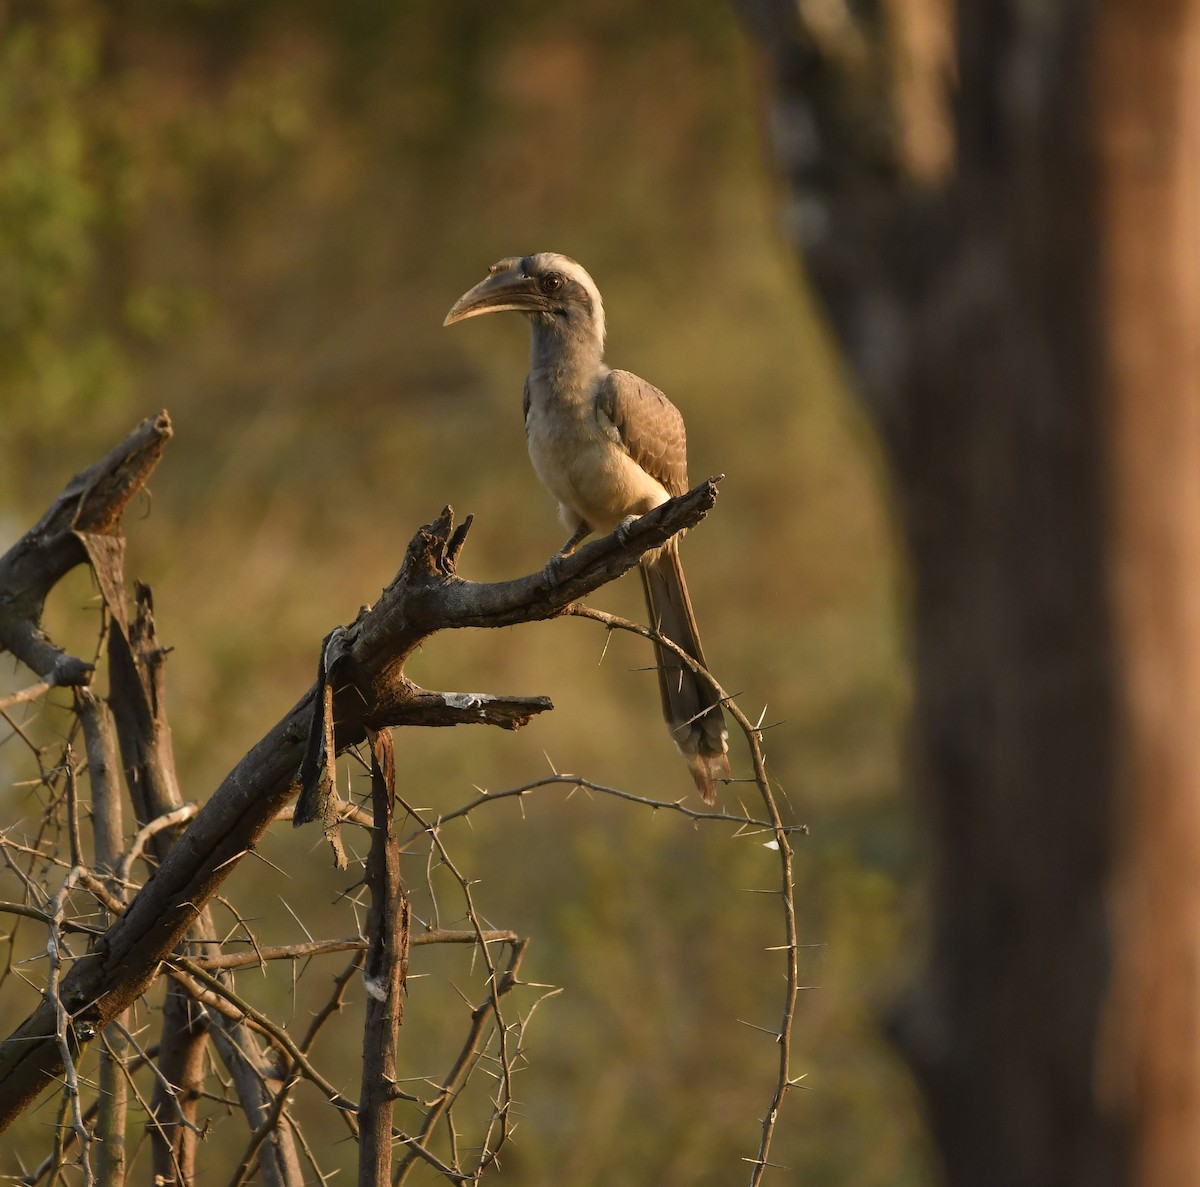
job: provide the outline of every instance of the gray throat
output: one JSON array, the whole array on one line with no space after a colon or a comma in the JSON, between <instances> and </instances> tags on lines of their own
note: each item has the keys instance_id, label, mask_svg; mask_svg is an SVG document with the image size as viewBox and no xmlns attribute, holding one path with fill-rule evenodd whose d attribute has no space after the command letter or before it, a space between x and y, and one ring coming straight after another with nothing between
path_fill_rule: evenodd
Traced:
<instances>
[{"instance_id":1,"label":"gray throat","mask_svg":"<svg viewBox=\"0 0 1200 1187\"><path fill-rule=\"evenodd\" d=\"M531 332L530 382L531 393L537 397L572 401L594 392L596 383L608 370L602 362L602 348L590 323L542 315L530 318Z\"/></svg>"}]
</instances>

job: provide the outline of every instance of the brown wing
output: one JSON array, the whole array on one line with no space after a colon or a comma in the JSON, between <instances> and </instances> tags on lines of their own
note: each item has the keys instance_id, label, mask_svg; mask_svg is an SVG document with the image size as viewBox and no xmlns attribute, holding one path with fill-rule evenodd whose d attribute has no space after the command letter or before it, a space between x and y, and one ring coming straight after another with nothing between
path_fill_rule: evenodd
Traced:
<instances>
[{"instance_id":1,"label":"brown wing","mask_svg":"<svg viewBox=\"0 0 1200 1187\"><path fill-rule=\"evenodd\" d=\"M636 375L626 371L613 370L604 378L597 392L597 410L612 423L633 460L662 484L673 497L682 494L688 490L685 426L681 414L662 392Z\"/></svg>"}]
</instances>

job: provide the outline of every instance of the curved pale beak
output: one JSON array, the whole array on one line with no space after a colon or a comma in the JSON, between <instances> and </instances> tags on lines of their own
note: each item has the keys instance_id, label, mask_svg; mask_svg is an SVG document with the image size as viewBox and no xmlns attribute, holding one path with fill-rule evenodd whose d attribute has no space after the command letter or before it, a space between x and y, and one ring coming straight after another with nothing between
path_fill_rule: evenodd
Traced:
<instances>
[{"instance_id":1,"label":"curved pale beak","mask_svg":"<svg viewBox=\"0 0 1200 1187\"><path fill-rule=\"evenodd\" d=\"M448 326L472 317L501 311L536 312L545 309L545 302L533 278L523 274L518 259L495 266L485 279L465 293L456 301L444 319L443 325Z\"/></svg>"}]
</instances>

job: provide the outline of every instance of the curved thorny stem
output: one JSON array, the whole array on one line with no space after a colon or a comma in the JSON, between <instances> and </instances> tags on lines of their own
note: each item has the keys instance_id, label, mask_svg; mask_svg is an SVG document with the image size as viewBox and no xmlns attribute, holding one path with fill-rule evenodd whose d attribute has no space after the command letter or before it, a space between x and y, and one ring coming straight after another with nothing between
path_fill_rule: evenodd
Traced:
<instances>
[{"instance_id":1,"label":"curved thorny stem","mask_svg":"<svg viewBox=\"0 0 1200 1187\"><path fill-rule=\"evenodd\" d=\"M766 810L767 822L744 819L743 823L767 827L772 835L771 844L778 853L780 877L779 891L783 910L784 941L778 948L785 958L785 989L782 1015L775 1037L779 1047L778 1073L772 1097L763 1119L760 1146L751 1163L750 1187L756 1187L769 1165L768 1155L778 1122L780 1109L788 1090L799 1085L791 1070L792 1033L799 990L799 944L796 916L793 854L789 838L794 831L806 832L807 828L786 825L767 772L760 727L752 723L712 674L673 642L657 632L636 622L580 604L568 608L569 614L601 623L610 630L622 630L654 642L670 650L711 685L744 736L752 764L754 783ZM698 817L722 817L715 813L689 813Z\"/></svg>"}]
</instances>

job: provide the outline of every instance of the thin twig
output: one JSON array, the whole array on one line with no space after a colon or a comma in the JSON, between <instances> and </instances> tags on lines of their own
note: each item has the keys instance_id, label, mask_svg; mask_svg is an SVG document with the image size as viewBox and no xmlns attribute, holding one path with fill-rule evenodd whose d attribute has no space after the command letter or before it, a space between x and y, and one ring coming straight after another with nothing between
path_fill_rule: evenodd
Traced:
<instances>
[{"instance_id":1,"label":"thin twig","mask_svg":"<svg viewBox=\"0 0 1200 1187\"><path fill-rule=\"evenodd\" d=\"M55 687L55 683L50 680L42 680L17 692L0 699L0 712L9 709L17 705L37 699Z\"/></svg>"},{"instance_id":2,"label":"thin twig","mask_svg":"<svg viewBox=\"0 0 1200 1187\"><path fill-rule=\"evenodd\" d=\"M780 865L780 894L783 906L785 942L775 948L785 954L785 994L779 1030L772 1032L779 1047L778 1072L772 1097L763 1119L759 1148L751 1163L750 1187L757 1187L770 1163L767 1158L777 1126L781 1106L788 1091L798 1085L791 1072L792 1031L799 988L799 945L796 918L793 855L789 840L790 832L799 831L784 824L767 772L761 745L761 732L746 716L710 672L669 639L658 632L633 621L576 603L567 610L570 614L602 623L611 630L620 629L652 641L670 650L710 685L745 737L754 772L754 780L767 812Z\"/></svg>"},{"instance_id":3,"label":"thin twig","mask_svg":"<svg viewBox=\"0 0 1200 1187\"><path fill-rule=\"evenodd\" d=\"M324 1022L342 1007L348 987L355 974L362 967L365 951L365 944L355 954L341 974L335 978L334 991L323 1007L315 1014L303 1039L300 1044L300 1050L306 1054L310 1051Z\"/></svg>"},{"instance_id":4,"label":"thin twig","mask_svg":"<svg viewBox=\"0 0 1200 1187\"><path fill-rule=\"evenodd\" d=\"M225 953L212 957L192 957L196 965L207 970L228 970L263 964L268 961L305 959L313 956L345 951L365 951L368 941L360 936L285 945L261 947L252 952L236 953ZM440 944L512 943L518 938L517 932L509 930L486 930L481 934L470 930L433 929L413 934L410 940L412 946ZM42 918L41 912L23 912Z\"/></svg>"},{"instance_id":5,"label":"thin twig","mask_svg":"<svg viewBox=\"0 0 1200 1187\"><path fill-rule=\"evenodd\" d=\"M510 960L503 977L499 977L487 945L487 931L480 921L468 881L453 862L440 837L440 822L425 822L421 813L401 798L396 797L407 812L423 826L422 830L431 840L441 862L457 881L465 901L467 914L482 950L487 972L488 997L472 1010L471 1025L456 1063L442 1085L438 1096L428 1109L421 1131L409 1141L409 1153L396 1164L392 1187L398 1187L405 1182L418 1157L429 1161L428 1140L439 1121L449 1110L454 1100L462 1090L487 1040L487 1023L489 1015L494 1018L499 1047L500 1080L487 1136L481 1146L478 1161L472 1173L462 1177L473 1182L494 1161L508 1134L508 1115L511 1102L512 1063L507 1046L508 1029L500 1009L500 999L517 984L517 974L527 941L519 939L512 944ZM493 1143L490 1132L498 1121L500 1134Z\"/></svg>"},{"instance_id":6,"label":"thin twig","mask_svg":"<svg viewBox=\"0 0 1200 1187\"><path fill-rule=\"evenodd\" d=\"M775 827L771 821L720 811L699 810L692 807L682 799L669 801L641 796L616 787L599 783L581 776L565 773L556 773L521 785L494 792L484 791L477 798L454 810L438 816L435 827L463 818L485 804L502 802L514 798L521 799L540 789L554 786L586 790L643 806L651 809L676 812L693 821L713 821L774 833ZM415 831L401 843L402 849L411 845L425 835L426 830L422 828ZM784 827L787 832L807 833L807 826L799 824Z\"/></svg>"},{"instance_id":7,"label":"thin twig","mask_svg":"<svg viewBox=\"0 0 1200 1187\"><path fill-rule=\"evenodd\" d=\"M123 885L131 885L133 864L142 856L149 841L160 832L192 819L200 811L200 804L186 804L149 821L135 836L121 862L118 875Z\"/></svg>"},{"instance_id":8,"label":"thin twig","mask_svg":"<svg viewBox=\"0 0 1200 1187\"><path fill-rule=\"evenodd\" d=\"M357 1135L357 1104L336 1089L315 1067L285 1031L265 1015L236 994L218 978L189 958L176 955L164 962L172 974L191 992L195 992L195 986L188 983L191 977L217 997L233 1005L240 1015L284 1051L305 1077L317 1087L335 1107L353 1133Z\"/></svg>"},{"instance_id":9,"label":"thin twig","mask_svg":"<svg viewBox=\"0 0 1200 1187\"><path fill-rule=\"evenodd\" d=\"M45 996L54 1008L56 1021L56 1038L64 1069L65 1100L64 1108L69 1107L72 1117L72 1126L79 1144L79 1162L83 1171L85 1187L92 1187L94 1177L90 1157L91 1138L85 1122L73 1047L78 1043L72 1024L70 1012L62 999L60 988L64 948L61 931L66 901L85 871L80 866L71 870L59 891L52 900L50 913L51 919L47 947L49 966Z\"/></svg>"}]
</instances>

